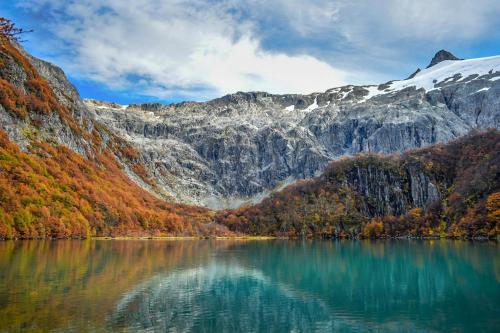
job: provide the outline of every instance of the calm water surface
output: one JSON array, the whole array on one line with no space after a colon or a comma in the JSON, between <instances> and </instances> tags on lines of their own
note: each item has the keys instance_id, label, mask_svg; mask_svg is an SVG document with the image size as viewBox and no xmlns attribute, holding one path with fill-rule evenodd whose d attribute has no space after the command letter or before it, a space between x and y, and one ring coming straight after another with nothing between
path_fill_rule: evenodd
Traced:
<instances>
[{"instance_id":1,"label":"calm water surface","mask_svg":"<svg viewBox=\"0 0 500 333\"><path fill-rule=\"evenodd\" d=\"M97 241L44 241L0 242L0 332L139 332L331 332L434 332L500 332L500 248L497 243L453 241L357 241L353 242L309 241Z\"/></svg>"}]
</instances>

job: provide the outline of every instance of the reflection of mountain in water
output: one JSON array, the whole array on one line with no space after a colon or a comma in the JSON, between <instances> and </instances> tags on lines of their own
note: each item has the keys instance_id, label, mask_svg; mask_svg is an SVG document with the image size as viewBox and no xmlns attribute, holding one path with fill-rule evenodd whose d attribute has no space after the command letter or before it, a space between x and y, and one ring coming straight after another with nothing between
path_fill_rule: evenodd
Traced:
<instances>
[{"instance_id":1,"label":"reflection of mountain in water","mask_svg":"<svg viewBox=\"0 0 500 333\"><path fill-rule=\"evenodd\" d=\"M114 331L121 329L133 331L213 331L217 332L254 331L376 331L393 332L438 331L463 328L470 330L475 327L487 328L496 326L495 311L495 276L486 266L493 261L496 246L489 244L471 244L447 242L287 242L242 243L213 252L207 260L172 271L159 274L125 293L107 319L108 328ZM463 320L469 315L475 320Z\"/></svg>"},{"instance_id":2,"label":"reflection of mountain in water","mask_svg":"<svg viewBox=\"0 0 500 333\"><path fill-rule=\"evenodd\" d=\"M273 283L259 271L236 266L212 264L208 266L174 272L166 276L158 276L129 292L118 302L115 312L109 317L109 325L113 328L127 328L133 330L162 331L203 331L210 332L267 331L302 332L307 331L339 329L351 327L349 320L332 317L330 309L319 299Z\"/></svg>"}]
</instances>

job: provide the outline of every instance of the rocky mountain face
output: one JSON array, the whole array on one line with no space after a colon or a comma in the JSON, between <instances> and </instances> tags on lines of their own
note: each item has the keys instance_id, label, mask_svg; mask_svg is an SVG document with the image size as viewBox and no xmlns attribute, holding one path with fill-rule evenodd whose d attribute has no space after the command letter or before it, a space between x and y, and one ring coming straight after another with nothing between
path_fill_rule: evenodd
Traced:
<instances>
[{"instance_id":1,"label":"rocky mountain face","mask_svg":"<svg viewBox=\"0 0 500 333\"><path fill-rule=\"evenodd\" d=\"M48 140L62 144L81 154L86 154L89 150L89 143L72 129L78 127L87 132L91 132L93 128L93 120L95 116L92 111L86 107L75 88L69 82L61 69L49 63L31 56L13 41L4 43L0 57L2 64L0 71L0 76L3 81L0 108L0 127L6 131L10 138L16 142L25 151L30 141L35 136L42 140ZM40 98L38 102L31 98L21 98L31 93L39 94ZM48 90L57 98L48 97ZM42 83L40 76L47 80Z\"/></svg>"},{"instance_id":2,"label":"rocky mountain face","mask_svg":"<svg viewBox=\"0 0 500 333\"><path fill-rule=\"evenodd\" d=\"M444 50L439 50L432 59L430 63L427 67L428 68L429 68L443 61L448 60L462 60L453 55L451 52Z\"/></svg>"},{"instance_id":3,"label":"rocky mountain face","mask_svg":"<svg viewBox=\"0 0 500 333\"><path fill-rule=\"evenodd\" d=\"M410 79L369 86L345 86L307 95L275 95L262 92L240 92L202 103L192 102L165 105L159 104L146 104L123 106L90 100L84 102L94 112L98 121L136 148L148 175L157 183L159 188L181 202L194 203L213 208L235 207L247 202L256 202L274 190L297 179L308 178L320 173L330 161L362 152L388 153L422 147L451 140L464 135L475 128L500 128L500 57L463 60L456 60L446 52L440 50L431 63L432 67L416 72Z\"/></svg>"}]
</instances>

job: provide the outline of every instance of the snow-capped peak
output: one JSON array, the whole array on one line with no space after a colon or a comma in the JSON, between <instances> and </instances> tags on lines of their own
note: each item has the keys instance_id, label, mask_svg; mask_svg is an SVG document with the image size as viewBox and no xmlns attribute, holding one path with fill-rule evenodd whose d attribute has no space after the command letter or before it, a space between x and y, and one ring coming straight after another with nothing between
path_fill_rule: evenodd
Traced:
<instances>
[{"instance_id":1,"label":"snow-capped peak","mask_svg":"<svg viewBox=\"0 0 500 333\"><path fill-rule=\"evenodd\" d=\"M460 75L460 81L472 75L476 74L480 76L500 71L500 56L494 56L492 57L480 58L464 60L444 60L431 67L425 69L416 74L412 79L401 81L396 81L391 84L389 88L391 90L399 90L410 86L414 86L418 89L423 88L428 91L434 89L435 84L442 82L453 77L458 74Z\"/></svg>"},{"instance_id":2,"label":"snow-capped peak","mask_svg":"<svg viewBox=\"0 0 500 333\"><path fill-rule=\"evenodd\" d=\"M418 89L422 88L428 91L435 89L438 84L452 79L458 75L459 77L456 82L460 82L472 75L482 76L487 74L500 73L500 56L487 57L463 60L445 60L423 70L417 72L408 79L399 81L394 81L389 84L385 90L377 90L374 88L369 89L369 94L363 99L366 100L378 95L389 93L401 90L412 86ZM491 81L498 79L495 76Z\"/></svg>"}]
</instances>

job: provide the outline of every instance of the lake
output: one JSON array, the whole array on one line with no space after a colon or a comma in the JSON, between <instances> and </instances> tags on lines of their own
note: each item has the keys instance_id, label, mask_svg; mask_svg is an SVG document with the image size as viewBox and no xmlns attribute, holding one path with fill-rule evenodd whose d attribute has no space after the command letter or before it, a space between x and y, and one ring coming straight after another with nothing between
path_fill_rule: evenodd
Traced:
<instances>
[{"instance_id":1,"label":"lake","mask_svg":"<svg viewBox=\"0 0 500 333\"><path fill-rule=\"evenodd\" d=\"M500 248L496 242L436 241L401 240L397 241L295 241L277 240L255 241L229 240L94 240L74 241L0 241L0 332L141 332L331 332L434 332L491 332L500 330Z\"/></svg>"}]
</instances>

